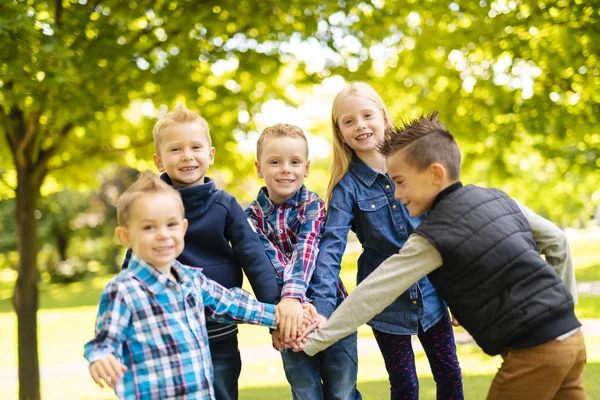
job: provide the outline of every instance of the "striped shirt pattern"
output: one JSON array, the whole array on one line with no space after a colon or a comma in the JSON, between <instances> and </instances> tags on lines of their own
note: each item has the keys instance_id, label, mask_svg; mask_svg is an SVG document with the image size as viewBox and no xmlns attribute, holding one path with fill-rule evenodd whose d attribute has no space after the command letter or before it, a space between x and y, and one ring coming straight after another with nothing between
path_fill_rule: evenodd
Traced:
<instances>
[{"instance_id":1,"label":"striped shirt pattern","mask_svg":"<svg viewBox=\"0 0 600 400\"><path fill-rule=\"evenodd\" d=\"M171 271L177 278L177 283L133 254L128 268L110 281L102 295L96 322L95 337L84 346L84 356L91 363L113 353L128 369L114 391L120 399L214 399L213 383L213 369L207 337L205 314L219 321L232 323L244 322L276 328L273 305L260 303L245 291L239 288L227 289L204 276L198 268L189 268L174 260Z\"/></svg>"}]
</instances>

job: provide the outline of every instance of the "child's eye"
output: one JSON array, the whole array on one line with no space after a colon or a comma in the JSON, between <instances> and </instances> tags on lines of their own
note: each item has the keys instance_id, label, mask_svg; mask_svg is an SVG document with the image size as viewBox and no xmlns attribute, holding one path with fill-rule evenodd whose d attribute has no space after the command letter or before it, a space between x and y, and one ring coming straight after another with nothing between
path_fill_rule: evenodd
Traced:
<instances>
[{"instance_id":1,"label":"child's eye","mask_svg":"<svg viewBox=\"0 0 600 400\"><path fill-rule=\"evenodd\" d=\"M192 148L192 149L197 150L201 149L203 147L200 145L194 145Z\"/></svg>"},{"instance_id":2,"label":"child's eye","mask_svg":"<svg viewBox=\"0 0 600 400\"><path fill-rule=\"evenodd\" d=\"M151 225L144 225L142 228L142 229L147 231L148 230L152 230L153 228L153 226Z\"/></svg>"},{"instance_id":3,"label":"child's eye","mask_svg":"<svg viewBox=\"0 0 600 400\"><path fill-rule=\"evenodd\" d=\"M352 123L352 120L350 119L343 122L344 125L348 125L348 124Z\"/></svg>"},{"instance_id":4,"label":"child's eye","mask_svg":"<svg viewBox=\"0 0 600 400\"><path fill-rule=\"evenodd\" d=\"M172 152L176 152L180 150L180 148L178 147L174 147L169 150Z\"/></svg>"},{"instance_id":5,"label":"child's eye","mask_svg":"<svg viewBox=\"0 0 600 400\"><path fill-rule=\"evenodd\" d=\"M292 160L292 165L297 165L301 164L301 161L299 160Z\"/></svg>"},{"instance_id":6,"label":"child's eye","mask_svg":"<svg viewBox=\"0 0 600 400\"><path fill-rule=\"evenodd\" d=\"M273 165L278 165L279 163L279 161L277 160L273 160L269 163Z\"/></svg>"},{"instance_id":7,"label":"child's eye","mask_svg":"<svg viewBox=\"0 0 600 400\"><path fill-rule=\"evenodd\" d=\"M373 116L373 113L367 113L363 116L366 118L370 118L369 117Z\"/></svg>"},{"instance_id":8,"label":"child's eye","mask_svg":"<svg viewBox=\"0 0 600 400\"><path fill-rule=\"evenodd\" d=\"M180 225L179 222L170 222L168 225L168 227L176 227Z\"/></svg>"}]
</instances>

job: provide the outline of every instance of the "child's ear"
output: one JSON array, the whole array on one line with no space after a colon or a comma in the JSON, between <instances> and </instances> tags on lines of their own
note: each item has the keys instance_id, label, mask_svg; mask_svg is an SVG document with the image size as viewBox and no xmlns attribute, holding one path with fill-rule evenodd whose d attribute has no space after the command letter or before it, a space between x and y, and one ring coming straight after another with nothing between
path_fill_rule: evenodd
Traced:
<instances>
[{"instance_id":1,"label":"child's ear","mask_svg":"<svg viewBox=\"0 0 600 400\"><path fill-rule=\"evenodd\" d=\"M215 147L211 147L210 151L209 152L209 165L213 165L214 163L215 154L216 150Z\"/></svg>"},{"instance_id":2,"label":"child's ear","mask_svg":"<svg viewBox=\"0 0 600 400\"><path fill-rule=\"evenodd\" d=\"M257 174L257 175L259 178L263 178L263 175L261 170L261 166L259 162L260 161L255 161L255 163L254 163Z\"/></svg>"},{"instance_id":3,"label":"child's ear","mask_svg":"<svg viewBox=\"0 0 600 400\"><path fill-rule=\"evenodd\" d=\"M304 175L304 177L308 177L309 173L310 165L310 161L311 160L307 161L306 167Z\"/></svg>"},{"instance_id":4,"label":"child's ear","mask_svg":"<svg viewBox=\"0 0 600 400\"><path fill-rule=\"evenodd\" d=\"M131 248L131 243L130 243L128 231L126 227L125 227L120 226L115 229L115 235L119 241L123 246L127 248Z\"/></svg>"},{"instance_id":5,"label":"child's ear","mask_svg":"<svg viewBox=\"0 0 600 400\"><path fill-rule=\"evenodd\" d=\"M185 217L182 222L183 228L183 233L185 234L187 230L188 226L188 221Z\"/></svg>"},{"instance_id":6,"label":"child's ear","mask_svg":"<svg viewBox=\"0 0 600 400\"><path fill-rule=\"evenodd\" d=\"M160 173L165 172L165 169L161 158L158 154L154 153L153 156L153 160L156 167L159 171Z\"/></svg>"},{"instance_id":7,"label":"child's ear","mask_svg":"<svg viewBox=\"0 0 600 400\"><path fill-rule=\"evenodd\" d=\"M443 183L446 179L447 175L447 173L446 169L444 165L440 163L435 163L431 165L432 181L434 184L439 185Z\"/></svg>"}]
</instances>

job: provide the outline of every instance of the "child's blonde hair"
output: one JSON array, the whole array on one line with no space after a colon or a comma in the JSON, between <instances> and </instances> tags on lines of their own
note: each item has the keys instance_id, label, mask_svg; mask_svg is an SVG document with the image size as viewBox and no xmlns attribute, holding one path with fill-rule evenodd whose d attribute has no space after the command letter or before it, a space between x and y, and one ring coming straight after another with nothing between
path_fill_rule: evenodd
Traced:
<instances>
[{"instance_id":1,"label":"child's blonde hair","mask_svg":"<svg viewBox=\"0 0 600 400\"><path fill-rule=\"evenodd\" d=\"M369 84L362 82L353 82L338 93L333 101L331 118L333 134L333 156L331 172L331 176L325 197L326 203L329 204L334 188L339 182L348 170L354 153L353 149L348 146L342 137L338 122L338 110L343 101L350 97L363 97L372 101L383 115L385 123L385 139L388 139L388 130L394 126L388 110L383 100L377 92Z\"/></svg>"},{"instance_id":2,"label":"child's blonde hair","mask_svg":"<svg viewBox=\"0 0 600 400\"><path fill-rule=\"evenodd\" d=\"M257 144L257 160L260 160L265 141L270 138L277 137L286 137L299 138L303 139L306 144L306 153L308 158L308 142L306 137L301 128L294 125L288 124L283 124L281 123L265 128L259 137Z\"/></svg>"},{"instance_id":3,"label":"child's blonde hair","mask_svg":"<svg viewBox=\"0 0 600 400\"><path fill-rule=\"evenodd\" d=\"M212 142L207 121L197 113L189 109L180 103L178 103L176 107L158 120L154 126L153 131L153 137L155 152L159 155L161 140L161 134L165 129L174 124L182 124L186 123L197 122L201 124L205 130L209 145L212 146Z\"/></svg>"},{"instance_id":4,"label":"child's blonde hair","mask_svg":"<svg viewBox=\"0 0 600 400\"><path fill-rule=\"evenodd\" d=\"M153 173L149 171L146 171L141 173L137 180L120 196L117 206L117 216L119 226L127 226L130 218L133 205L135 201L143 196L151 196L162 193L170 195L177 199L181 212L183 218L184 214L184 206L179 192L165 182L160 179Z\"/></svg>"}]
</instances>

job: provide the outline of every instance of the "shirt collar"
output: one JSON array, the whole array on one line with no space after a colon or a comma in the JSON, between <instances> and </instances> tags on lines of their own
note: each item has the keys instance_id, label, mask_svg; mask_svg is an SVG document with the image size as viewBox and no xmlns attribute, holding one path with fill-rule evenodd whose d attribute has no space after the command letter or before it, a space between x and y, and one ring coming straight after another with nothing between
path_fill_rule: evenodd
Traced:
<instances>
[{"instance_id":1,"label":"shirt collar","mask_svg":"<svg viewBox=\"0 0 600 400\"><path fill-rule=\"evenodd\" d=\"M459 181L447 187L439 193L438 194L434 200L434 201L431 208L432 209L443 199L453 192L463 187L462 183Z\"/></svg>"},{"instance_id":2,"label":"shirt collar","mask_svg":"<svg viewBox=\"0 0 600 400\"><path fill-rule=\"evenodd\" d=\"M153 294L157 294L166 288L167 284L170 280L167 275L157 270L143 260L139 258L136 254L132 253L127 270L134 274ZM186 287L191 286L192 282L191 278L184 270L182 266L178 261L174 260L171 267L174 271L180 285Z\"/></svg>"},{"instance_id":3,"label":"shirt collar","mask_svg":"<svg viewBox=\"0 0 600 400\"><path fill-rule=\"evenodd\" d=\"M279 205L275 205L268 197L268 191L266 187L262 187L258 193L256 202L263 215L268 216L272 214ZM300 189L289 199L282 204L288 205L292 207L296 207L308 199L308 191L303 184Z\"/></svg>"},{"instance_id":4,"label":"shirt collar","mask_svg":"<svg viewBox=\"0 0 600 400\"><path fill-rule=\"evenodd\" d=\"M358 156L354 155L351 162L351 170L354 175L366 185L370 187L376 180L380 173L374 170L361 160Z\"/></svg>"}]
</instances>

